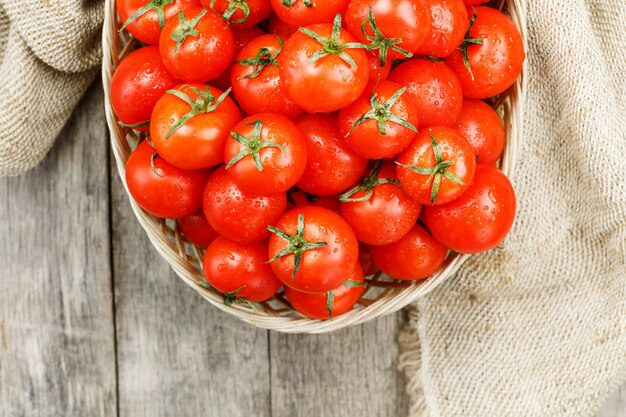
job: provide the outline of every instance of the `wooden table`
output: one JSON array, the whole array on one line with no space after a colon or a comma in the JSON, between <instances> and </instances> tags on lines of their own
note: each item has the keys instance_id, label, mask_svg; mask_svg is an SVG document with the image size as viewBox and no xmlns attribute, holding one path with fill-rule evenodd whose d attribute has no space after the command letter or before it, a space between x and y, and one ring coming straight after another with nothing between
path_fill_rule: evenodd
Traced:
<instances>
[{"instance_id":1,"label":"wooden table","mask_svg":"<svg viewBox=\"0 0 626 417\"><path fill-rule=\"evenodd\" d=\"M407 407L403 376L397 369L398 346L395 338L403 322L402 313L323 336L287 335L256 329L210 306L177 278L156 252L134 218L113 164L103 112L101 88L96 80L48 157L38 168L18 178L0 179L0 416L48 416L81 417L114 416L145 417L239 416L308 417L405 416ZM598 417L626 417L626 388L612 399Z\"/></svg>"}]
</instances>

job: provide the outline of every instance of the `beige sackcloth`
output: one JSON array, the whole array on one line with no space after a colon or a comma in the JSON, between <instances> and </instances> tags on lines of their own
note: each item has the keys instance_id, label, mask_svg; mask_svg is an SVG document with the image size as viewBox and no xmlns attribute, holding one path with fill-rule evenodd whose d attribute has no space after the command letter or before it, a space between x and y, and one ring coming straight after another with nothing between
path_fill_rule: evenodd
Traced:
<instances>
[{"instance_id":1,"label":"beige sackcloth","mask_svg":"<svg viewBox=\"0 0 626 417\"><path fill-rule=\"evenodd\" d=\"M470 259L455 277L421 301L410 312L411 324L399 338L406 349L399 362L409 378L408 388L412 401L410 417L509 417L592 416L606 396L626 380L626 70L626 0L526 0L529 35L528 72L524 133L513 182L518 194L519 209L515 227L502 247ZM103 2L72 0L0 0L0 176L21 174L42 159L95 74L100 58L99 42Z\"/></svg>"}]
</instances>

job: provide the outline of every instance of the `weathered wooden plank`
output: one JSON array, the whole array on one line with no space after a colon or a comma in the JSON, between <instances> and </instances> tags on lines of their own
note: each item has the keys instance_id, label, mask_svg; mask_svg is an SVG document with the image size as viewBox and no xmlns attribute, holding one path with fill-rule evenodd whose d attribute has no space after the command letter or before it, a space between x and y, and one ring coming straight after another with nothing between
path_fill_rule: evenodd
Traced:
<instances>
[{"instance_id":1,"label":"weathered wooden plank","mask_svg":"<svg viewBox=\"0 0 626 417\"><path fill-rule=\"evenodd\" d=\"M218 416L239 417L270 417L270 397L267 332L252 327L214 308L178 279L150 244L131 211L127 198L116 172L112 172L114 265L119 383L119 414L125 417Z\"/></svg>"},{"instance_id":2,"label":"weathered wooden plank","mask_svg":"<svg viewBox=\"0 0 626 417\"><path fill-rule=\"evenodd\" d=\"M398 346L396 342L398 329L401 324L400 313L358 326L323 335L290 335L270 333L272 397L272 417L323 417L406 416L407 404L404 386L404 378L397 370Z\"/></svg>"},{"instance_id":3,"label":"weathered wooden plank","mask_svg":"<svg viewBox=\"0 0 626 417\"><path fill-rule=\"evenodd\" d=\"M97 81L88 92L50 154L38 168L20 177L0 180L0 416L77 416L116 416L115 362L109 239L108 147L102 105L102 91Z\"/></svg>"},{"instance_id":4,"label":"weathered wooden plank","mask_svg":"<svg viewBox=\"0 0 626 417\"><path fill-rule=\"evenodd\" d=\"M626 417L626 385L623 385L615 394L611 396L598 413L597 417Z\"/></svg>"}]
</instances>

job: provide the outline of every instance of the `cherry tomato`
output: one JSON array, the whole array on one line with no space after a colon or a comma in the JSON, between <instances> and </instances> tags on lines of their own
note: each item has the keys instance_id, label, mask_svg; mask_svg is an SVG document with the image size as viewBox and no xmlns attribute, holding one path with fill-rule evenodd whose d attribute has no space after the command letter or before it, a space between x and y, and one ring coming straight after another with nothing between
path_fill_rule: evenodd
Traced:
<instances>
[{"instance_id":1,"label":"cherry tomato","mask_svg":"<svg viewBox=\"0 0 626 417\"><path fill-rule=\"evenodd\" d=\"M471 145L477 158L477 163L491 164L495 163L501 156L506 142L506 133L504 127L500 118L494 109L483 101L478 100L464 99L462 110L454 127Z\"/></svg>"},{"instance_id":2,"label":"cherry tomato","mask_svg":"<svg viewBox=\"0 0 626 417\"><path fill-rule=\"evenodd\" d=\"M405 151L400 154L397 159L397 175L403 189L414 199L422 204L436 205L446 203L459 197L467 189L473 178L476 164L474 154L470 144L457 132L453 129L448 127L433 127L422 131Z\"/></svg>"},{"instance_id":3,"label":"cherry tomato","mask_svg":"<svg viewBox=\"0 0 626 417\"><path fill-rule=\"evenodd\" d=\"M353 271L358 262L358 242L351 228L338 214L320 207L306 206L293 209L283 215L277 223L269 228L272 232L269 243L270 266L284 285L302 292L313 293L322 293L335 289L347 279L347 271Z\"/></svg>"},{"instance_id":4,"label":"cherry tomato","mask_svg":"<svg viewBox=\"0 0 626 417\"><path fill-rule=\"evenodd\" d=\"M130 193L140 207L151 214L163 218L179 218L192 214L201 206L202 198L202 192L210 173L206 170L186 170L175 167L159 156L147 141L142 141L129 157L126 166L126 182Z\"/></svg>"},{"instance_id":5,"label":"cherry tomato","mask_svg":"<svg viewBox=\"0 0 626 417\"><path fill-rule=\"evenodd\" d=\"M321 23L331 23L337 14L343 11L348 4L348 0L271 0L272 6L277 16L283 21L296 28Z\"/></svg>"},{"instance_id":6,"label":"cherry tomato","mask_svg":"<svg viewBox=\"0 0 626 417\"><path fill-rule=\"evenodd\" d=\"M464 0L464 2L467 6L483 4L488 2L488 0Z\"/></svg>"},{"instance_id":7,"label":"cherry tomato","mask_svg":"<svg viewBox=\"0 0 626 417\"><path fill-rule=\"evenodd\" d=\"M319 293L315 294L300 292L285 286L285 294L294 309L309 318L325 320L335 318L350 311L358 301L365 290L365 283L361 267L357 264L354 270L344 283L337 288L327 293Z\"/></svg>"},{"instance_id":8,"label":"cherry tomato","mask_svg":"<svg viewBox=\"0 0 626 417\"><path fill-rule=\"evenodd\" d=\"M273 13L269 20L269 33L275 34L275 35L280 37L284 40L288 39L292 34L298 30L298 26L293 26L281 20L276 13Z\"/></svg>"},{"instance_id":9,"label":"cherry tomato","mask_svg":"<svg viewBox=\"0 0 626 417\"><path fill-rule=\"evenodd\" d=\"M224 161L224 147L231 128L242 118L235 103L224 93L216 88L201 84L183 84L163 96L157 103L153 111L150 128L153 143L161 156L171 163L179 167L189 169L195 169L216 166Z\"/></svg>"},{"instance_id":10,"label":"cherry tomato","mask_svg":"<svg viewBox=\"0 0 626 417\"><path fill-rule=\"evenodd\" d=\"M211 176L204 190L203 201L204 212L210 225L219 233L225 237L240 243L247 243L264 239L268 236L270 232L265 228L269 224L275 224L285 211L287 202L285 193L279 193L265 196L256 194L244 193L234 182L226 172L224 167L219 167Z\"/></svg>"},{"instance_id":11,"label":"cherry tomato","mask_svg":"<svg viewBox=\"0 0 626 417\"><path fill-rule=\"evenodd\" d=\"M236 184L244 191L262 194L270 194L284 192L293 187L303 174L307 161L307 146L304 138L293 122L281 115L269 113L261 113L246 118L234 126L230 135L226 142L224 159L226 163L226 170Z\"/></svg>"},{"instance_id":12,"label":"cherry tomato","mask_svg":"<svg viewBox=\"0 0 626 417\"><path fill-rule=\"evenodd\" d=\"M221 236L213 241L208 247L203 258L203 268L206 280L210 285L225 295L224 301L227 305L239 297L254 302L259 302L267 300L274 296L282 284L277 278L267 263L267 241L263 241L244 244L238 243Z\"/></svg>"},{"instance_id":13,"label":"cherry tomato","mask_svg":"<svg viewBox=\"0 0 626 417\"><path fill-rule=\"evenodd\" d=\"M520 32L511 19L499 11L489 7L480 6L468 12L471 18L475 18L474 22L470 21L469 37L465 40L461 47L445 60L446 64L455 72L461 84L465 96L471 98L487 98L503 92L512 85L521 72L525 58L524 46ZM467 69L468 65L472 72Z\"/></svg>"},{"instance_id":14,"label":"cherry tomato","mask_svg":"<svg viewBox=\"0 0 626 417\"><path fill-rule=\"evenodd\" d=\"M369 248L373 259L377 266L386 274L396 279L403 280L419 280L427 278L440 269L444 262L447 254L447 249L435 239L422 227L416 223L411 230L402 238L398 241L384 246L373 246Z\"/></svg>"},{"instance_id":15,"label":"cherry tomato","mask_svg":"<svg viewBox=\"0 0 626 417\"><path fill-rule=\"evenodd\" d=\"M157 101L169 89L174 87L179 83L166 69L161 60L157 46L147 46L134 51L123 59L116 70L111 81L111 104L115 113L121 122L139 130L148 130L147 123L150 119L152 111Z\"/></svg>"},{"instance_id":16,"label":"cherry tomato","mask_svg":"<svg viewBox=\"0 0 626 417\"><path fill-rule=\"evenodd\" d=\"M408 93L407 88L390 81L384 80L374 86L373 90L368 89L360 98L350 105L340 110L339 115L339 128L347 143L355 152L364 157L375 159L389 158L393 157L409 145L417 132L416 126L419 121L418 110L414 101Z\"/></svg>"},{"instance_id":17,"label":"cherry tomato","mask_svg":"<svg viewBox=\"0 0 626 417\"><path fill-rule=\"evenodd\" d=\"M244 111L248 114L262 113L266 112L279 114L292 119L302 113L302 109L289 97L279 73L277 58L282 51L283 40L274 35L267 35L258 37L247 45L237 56L231 72L231 82L235 98Z\"/></svg>"},{"instance_id":18,"label":"cherry tomato","mask_svg":"<svg viewBox=\"0 0 626 417\"><path fill-rule=\"evenodd\" d=\"M443 63L424 59L412 59L397 66L389 75L389 80L408 87L407 91L414 100L417 106L419 119L418 128L433 126L451 126L456 122L462 106L463 94L460 83L454 72Z\"/></svg>"},{"instance_id":19,"label":"cherry tomato","mask_svg":"<svg viewBox=\"0 0 626 417\"><path fill-rule=\"evenodd\" d=\"M198 0L116 0L116 6L121 20L124 24L123 28L144 44L158 45L161 31L167 20L177 15L181 11L186 11L199 6Z\"/></svg>"},{"instance_id":20,"label":"cherry tomato","mask_svg":"<svg viewBox=\"0 0 626 417\"><path fill-rule=\"evenodd\" d=\"M366 53L369 63L369 69L370 67L369 76L369 85L387 79L391 70L391 60L387 60L387 62L382 66L380 65L380 61L377 55L371 52L367 51Z\"/></svg>"},{"instance_id":21,"label":"cherry tomato","mask_svg":"<svg viewBox=\"0 0 626 417\"><path fill-rule=\"evenodd\" d=\"M409 197L400 186L396 179L395 167L391 161L378 161L374 166L369 175L356 187L340 197L341 205L340 214L350 225L359 241L372 245L384 245L400 240L413 226L419 217L421 205Z\"/></svg>"},{"instance_id":22,"label":"cherry tomato","mask_svg":"<svg viewBox=\"0 0 626 417\"><path fill-rule=\"evenodd\" d=\"M369 65L367 57L363 50L346 47L356 40L345 30L341 30L341 16L338 14L333 24L319 24L302 28L286 41L279 59L280 75L284 82L288 93L295 102L310 113L331 112L344 107L355 101L365 90L369 77ZM311 60L315 55L317 60Z\"/></svg>"},{"instance_id":23,"label":"cherry tomato","mask_svg":"<svg viewBox=\"0 0 626 417\"><path fill-rule=\"evenodd\" d=\"M260 36L265 35L265 32L260 28L256 26L251 26L253 27L242 29L236 29L232 31L235 40L234 57L238 54L252 41ZM211 80L212 85L224 91L231 87L231 74L233 63L231 63L227 69L222 72L219 76Z\"/></svg>"},{"instance_id":24,"label":"cherry tomato","mask_svg":"<svg viewBox=\"0 0 626 417\"><path fill-rule=\"evenodd\" d=\"M431 17L431 28L430 37L416 51L416 53L433 57L444 58L454 52L461 44L469 27L469 20L466 7L462 0L429 0L430 13Z\"/></svg>"},{"instance_id":25,"label":"cherry tomato","mask_svg":"<svg viewBox=\"0 0 626 417\"><path fill-rule=\"evenodd\" d=\"M308 155L306 167L302 176L297 184L299 188L306 192L319 195L334 195L345 191L357 182L363 174L367 166L367 159L358 155L348 146L339 131L336 114L305 114L296 120L296 125L305 138Z\"/></svg>"},{"instance_id":26,"label":"cherry tomato","mask_svg":"<svg viewBox=\"0 0 626 417\"><path fill-rule=\"evenodd\" d=\"M201 209L192 214L178 219L178 224L182 233L189 242L201 248L206 248L219 234L210 226L202 209Z\"/></svg>"},{"instance_id":27,"label":"cherry tomato","mask_svg":"<svg viewBox=\"0 0 626 417\"><path fill-rule=\"evenodd\" d=\"M337 195L329 196L321 196L304 192L296 188L287 191L288 206L287 204L288 210L298 207L307 206L315 206L325 208L334 212L339 213L340 205Z\"/></svg>"},{"instance_id":28,"label":"cherry tomato","mask_svg":"<svg viewBox=\"0 0 626 417\"><path fill-rule=\"evenodd\" d=\"M359 242L359 263L363 271L364 276L370 276L376 273L380 270L373 261L369 248L369 246L363 243Z\"/></svg>"},{"instance_id":29,"label":"cherry tomato","mask_svg":"<svg viewBox=\"0 0 626 417\"><path fill-rule=\"evenodd\" d=\"M268 17L272 11L271 3L267 0L200 0L204 8L212 10L230 24L233 29L240 29L253 27Z\"/></svg>"},{"instance_id":30,"label":"cherry tomato","mask_svg":"<svg viewBox=\"0 0 626 417\"><path fill-rule=\"evenodd\" d=\"M432 207L425 207L423 214L423 221L436 239L452 250L462 253L478 253L491 249L502 242L510 230L513 224L516 210L516 200L513 188L507 177L494 166L481 164L477 167L473 182L468 188L466 192L457 199L446 204Z\"/></svg>"},{"instance_id":31,"label":"cherry tomato","mask_svg":"<svg viewBox=\"0 0 626 417\"><path fill-rule=\"evenodd\" d=\"M164 65L173 76L181 80L192 82L203 82L219 76L230 64L234 56L235 40L232 32L225 21L218 16L205 9L194 8L180 13L177 18L173 18L167 21L160 36L159 49Z\"/></svg>"}]
</instances>

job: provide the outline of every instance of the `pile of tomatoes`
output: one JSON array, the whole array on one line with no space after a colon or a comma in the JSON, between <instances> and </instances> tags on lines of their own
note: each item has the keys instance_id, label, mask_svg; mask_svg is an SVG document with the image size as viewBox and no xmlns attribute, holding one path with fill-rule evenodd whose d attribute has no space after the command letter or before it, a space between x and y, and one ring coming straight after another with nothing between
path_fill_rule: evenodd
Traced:
<instances>
[{"instance_id":1,"label":"pile of tomatoes","mask_svg":"<svg viewBox=\"0 0 626 417\"><path fill-rule=\"evenodd\" d=\"M207 284L223 293L226 304L238 299L259 303L274 296L281 286L292 307L310 318L329 319L351 310L365 289L364 276L379 270L398 280L422 280L440 269L449 251L474 254L495 247L505 238L515 218L516 200L512 185L496 166L505 145L505 131L499 116L484 100L508 90L521 71L525 56L521 34L508 16L478 0L116 0L122 26L142 44L120 62L112 80L111 103L121 124L144 133L125 166L129 191L141 208L157 217L177 219L181 231L190 242L205 249L203 268Z\"/></svg>"}]
</instances>

